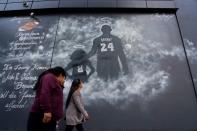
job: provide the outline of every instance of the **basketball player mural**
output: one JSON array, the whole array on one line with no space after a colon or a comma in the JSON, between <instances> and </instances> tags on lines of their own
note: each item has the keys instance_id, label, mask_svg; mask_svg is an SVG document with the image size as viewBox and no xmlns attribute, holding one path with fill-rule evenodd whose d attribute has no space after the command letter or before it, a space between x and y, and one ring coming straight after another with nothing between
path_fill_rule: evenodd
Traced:
<instances>
[{"instance_id":1,"label":"basketball player mural","mask_svg":"<svg viewBox=\"0 0 197 131\"><path fill-rule=\"evenodd\" d=\"M71 69L72 69L72 74L70 75L69 73L68 76L72 79L78 78L80 79L84 82L87 82L89 77L95 72L95 70L91 63L87 58L87 54L84 50L80 49L75 50L73 53L72 53L70 57L71 61L67 66L66 68L65 66L65 70L67 71ZM90 71L91 72L87 73L87 67L91 68L90 69Z\"/></svg>"},{"instance_id":2,"label":"basketball player mural","mask_svg":"<svg viewBox=\"0 0 197 131\"><path fill-rule=\"evenodd\" d=\"M128 72L128 67L127 62L123 49L121 41L118 37L111 34L112 29L111 28L109 25L104 25L101 27L102 35L98 37L93 40L93 45L91 51L87 54L88 58L96 54L97 52L97 67L96 69L98 77L99 77L104 80L108 80L110 79L112 80L117 79L121 71L120 64L122 64L122 70L124 74L127 74Z\"/></svg>"}]
</instances>

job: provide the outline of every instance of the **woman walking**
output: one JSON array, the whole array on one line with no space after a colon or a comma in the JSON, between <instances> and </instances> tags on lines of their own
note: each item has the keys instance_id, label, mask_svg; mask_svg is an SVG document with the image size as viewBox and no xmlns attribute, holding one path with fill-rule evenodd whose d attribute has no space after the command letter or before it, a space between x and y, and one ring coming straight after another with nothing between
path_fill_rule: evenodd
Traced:
<instances>
[{"instance_id":1,"label":"woman walking","mask_svg":"<svg viewBox=\"0 0 197 131\"><path fill-rule=\"evenodd\" d=\"M80 92L83 87L83 84L81 80L79 79L74 79L71 86L66 103L66 131L72 131L75 126L77 129L77 131L84 131L82 123L89 119L89 116L87 112L84 107L84 105L82 101L81 93Z\"/></svg>"},{"instance_id":2,"label":"woman walking","mask_svg":"<svg viewBox=\"0 0 197 131\"><path fill-rule=\"evenodd\" d=\"M66 73L62 67L55 67L47 70L40 74L36 83L34 89L36 92L36 94L33 105L32 105L27 124L27 131L56 131L56 122L62 118L63 116L63 87L66 76Z\"/></svg>"}]
</instances>

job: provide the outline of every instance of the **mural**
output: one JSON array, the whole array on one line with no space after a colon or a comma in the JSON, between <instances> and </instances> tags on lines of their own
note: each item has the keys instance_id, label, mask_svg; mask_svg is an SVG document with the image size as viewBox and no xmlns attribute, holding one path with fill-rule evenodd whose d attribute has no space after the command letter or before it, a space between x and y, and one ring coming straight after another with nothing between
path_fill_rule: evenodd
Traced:
<instances>
[{"instance_id":1,"label":"mural","mask_svg":"<svg viewBox=\"0 0 197 131\"><path fill-rule=\"evenodd\" d=\"M84 86L82 93L84 101L91 118L85 125L86 131L117 131L146 130L193 130L197 129L197 106L193 88L178 28L176 18L174 14L76 14L74 15L66 15L56 16L37 16L36 18L24 17L1 18L0 25L2 30L0 33L1 38L0 45L0 109L1 121L0 131L25 131L27 115L34 95L32 89L39 73L51 66L63 66L70 76L65 84L64 93L64 99L66 99L71 82L73 78L79 78L83 80ZM187 51L190 59L196 61L196 49L191 41L184 39L184 41L190 47ZM64 122L63 119L59 124L59 130L63 130Z\"/></svg>"},{"instance_id":2,"label":"mural","mask_svg":"<svg viewBox=\"0 0 197 131\"><path fill-rule=\"evenodd\" d=\"M70 83L74 77L82 78L85 82L83 92L85 103L92 115L92 119L87 125L86 129L95 131L104 130L129 130L134 129L138 130L151 129L164 129L164 124L154 124L163 121L168 123L166 128L187 129L192 129L197 128L192 124L187 124L185 117L181 117L183 112L191 112L185 115L190 117L190 113L195 111L196 106L191 104L195 98L193 91L190 77L180 36L175 17L173 14L169 15L153 14L155 15L131 15L106 14L102 15L64 15L60 17L52 62L52 66L61 65L73 76L69 78ZM175 108L182 107L182 99L180 96L184 97L187 104L186 109L180 109L177 114L171 113L171 111L177 112ZM180 127L179 122L173 121L173 126L167 121L170 119L178 118L184 124ZM66 98L70 84L67 81L64 92ZM165 100L169 105L165 108L161 103ZM194 120L186 119L191 122ZM87 67L85 62L89 63ZM132 128L130 122L133 123ZM170 115L170 118L165 117ZM113 123L120 123L115 125ZM156 114L152 114L154 111ZM161 115L156 115L157 113Z\"/></svg>"},{"instance_id":3,"label":"mural","mask_svg":"<svg viewBox=\"0 0 197 131\"><path fill-rule=\"evenodd\" d=\"M152 16L149 18L154 28L145 29L145 24L144 17L132 16L130 18L126 18L126 16L120 16L115 15L112 17L85 17L69 16L68 18L62 17L60 21L53 61L53 65L61 65L67 70L72 67L78 69L73 69L73 74L85 71L94 73L89 79L88 83L85 83L92 95L90 99L94 100L94 93L102 93L104 87L107 94L114 95L106 99L103 95L97 97L96 100L100 99L109 100L109 102L113 103L113 99L121 100L119 93L124 93L121 91L127 91L131 95L140 88L142 88L151 83L156 86L151 86L148 92L144 87L144 92L149 93L146 95L153 95L161 90L163 90L168 86L170 73L161 67L160 62L162 62L162 58L170 56L176 56L181 60L185 59L181 45L172 45L168 51L167 47L171 44L169 39L168 32L165 28L165 25L161 25L161 29L165 31L163 34L156 36L156 38L148 38L148 33L153 33L157 34L158 29L153 30L158 22L168 23L169 19L173 19L173 15L171 16ZM90 69L82 68L81 63L86 60L91 61L89 65ZM165 37L167 38L165 44L159 41L161 36ZM137 93L142 93L143 95L143 89L139 90ZM128 80L132 83L128 85ZM143 22L139 23L141 19ZM93 72L94 68L97 70ZM159 20L155 19L158 17Z\"/></svg>"}]
</instances>

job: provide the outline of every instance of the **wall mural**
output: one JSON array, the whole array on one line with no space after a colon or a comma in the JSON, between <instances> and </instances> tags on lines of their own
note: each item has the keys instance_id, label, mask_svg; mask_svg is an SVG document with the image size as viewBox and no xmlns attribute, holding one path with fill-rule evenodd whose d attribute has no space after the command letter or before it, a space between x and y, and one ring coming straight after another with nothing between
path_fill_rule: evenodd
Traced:
<instances>
[{"instance_id":1,"label":"wall mural","mask_svg":"<svg viewBox=\"0 0 197 131\"><path fill-rule=\"evenodd\" d=\"M34 96L32 89L38 74L44 70L51 66L63 66L70 76L65 84L64 93L65 101L73 78L79 78L83 80L84 86L82 93L84 101L91 118L85 125L86 131L112 131L151 130L192 130L197 129L197 106L189 72L177 24L176 18L174 14L78 14L75 15L65 15L55 16L38 16L34 19L26 17L1 18L0 25L3 31L0 32L1 41L0 60L0 109L1 121L0 131L25 131L26 125L27 114ZM63 119L59 124L59 130L63 130ZM195 54L196 50L192 48L190 53Z\"/></svg>"},{"instance_id":2,"label":"wall mural","mask_svg":"<svg viewBox=\"0 0 197 131\"><path fill-rule=\"evenodd\" d=\"M144 129L163 129L162 124L156 125L154 124L169 119L164 115L170 114L172 120L179 116L169 112L176 108L183 105L180 96L188 98L183 101L188 101L187 109L181 109L179 113L188 112L195 112L196 105L191 105L191 101L195 101L195 97L193 91L191 81L179 32L176 19L174 15L161 15L157 14L151 15L121 15L111 14L109 15L64 15L60 18L52 63L52 66L61 65L69 72L69 81L76 77L81 78L84 82L83 94L85 103L91 113L93 118L87 125L87 129L92 130L118 130ZM175 128L180 129L196 128L191 124L184 124L181 128L176 122L172 122ZM67 95L70 84L68 81L65 85L65 100ZM164 99L169 102L169 107L164 107L160 103ZM152 119L149 115L154 112L160 112L161 116L152 115ZM179 121L186 122L185 118L181 117ZM119 123L117 126L112 123ZM150 105L154 103L159 105ZM131 122L134 123L131 128ZM171 95L169 92L173 92ZM166 128L172 128L170 126Z\"/></svg>"},{"instance_id":3,"label":"wall mural","mask_svg":"<svg viewBox=\"0 0 197 131\"><path fill-rule=\"evenodd\" d=\"M54 54L53 65L59 65L64 66L69 72L72 67L72 77L79 77L85 80L86 88L87 93L91 92L88 99L89 102L96 100L103 99L111 103L114 104L120 100L136 94L142 97L150 97L165 90L169 83L169 73L167 69L162 69L162 65L159 63L166 57L176 57L180 60L184 59L183 49L179 43L172 45L169 36L169 25L165 25L170 21L174 20L173 15L163 16L156 16L152 15L149 19L148 16L119 16L115 15L112 17L100 17L102 16L94 17L80 17L76 16L62 17L60 21L56 44ZM161 22L164 23L158 27L165 32L158 33L157 25L161 24ZM167 41L160 41L161 37L165 37ZM120 95L122 93L128 96L127 97ZM153 34L152 39L151 37L149 33ZM88 64L89 69L85 68ZM90 77L88 81L86 77ZM100 96L98 93L104 94ZM107 99L105 95L108 95Z\"/></svg>"}]
</instances>

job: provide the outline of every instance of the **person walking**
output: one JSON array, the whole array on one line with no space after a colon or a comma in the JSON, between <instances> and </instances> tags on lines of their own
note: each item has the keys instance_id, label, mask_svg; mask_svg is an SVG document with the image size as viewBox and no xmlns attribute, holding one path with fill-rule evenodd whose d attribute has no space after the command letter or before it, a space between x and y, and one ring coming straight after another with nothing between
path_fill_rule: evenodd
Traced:
<instances>
[{"instance_id":1,"label":"person walking","mask_svg":"<svg viewBox=\"0 0 197 131\"><path fill-rule=\"evenodd\" d=\"M40 74L36 83L34 89L36 92L35 98L29 114L27 125L27 131L56 131L56 122L62 118L63 116L63 87L66 76L66 73L62 67L55 67L47 70Z\"/></svg>"},{"instance_id":2,"label":"person walking","mask_svg":"<svg viewBox=\"0 0 197 131\"><path fill-rule=\"evenodd\" d=\"M89 119L89 116L87 112L84 107L84 103L83 103L81 94L80 92L83 87L83 82L79 79L74 79L71 86L66 102L66 127L65 131L72 131L74 127L78 130L76 131L84 131L83 125L82 125L85 121Z\"/></svg>"}]
</instances>

